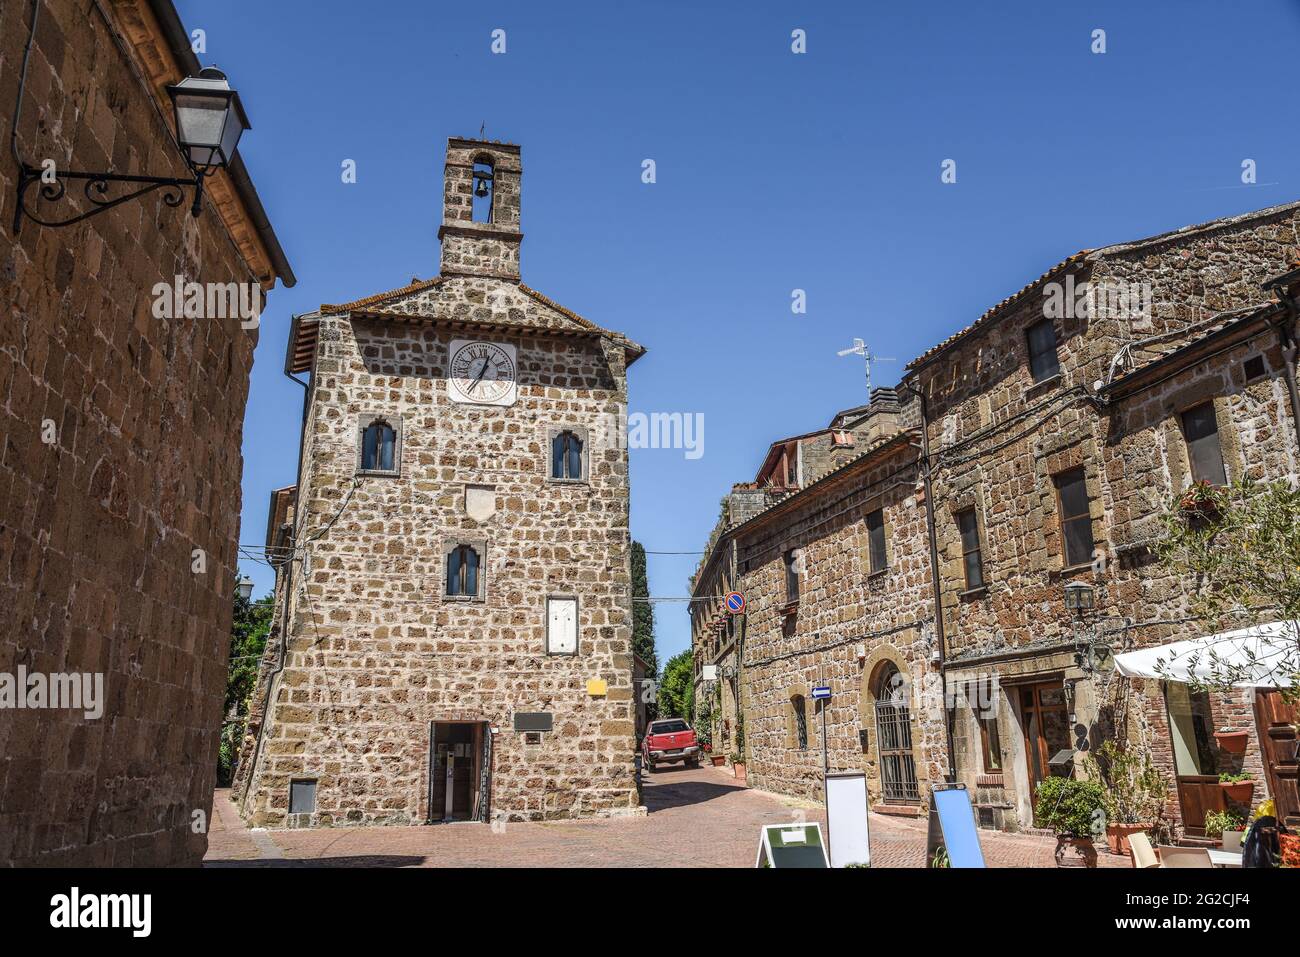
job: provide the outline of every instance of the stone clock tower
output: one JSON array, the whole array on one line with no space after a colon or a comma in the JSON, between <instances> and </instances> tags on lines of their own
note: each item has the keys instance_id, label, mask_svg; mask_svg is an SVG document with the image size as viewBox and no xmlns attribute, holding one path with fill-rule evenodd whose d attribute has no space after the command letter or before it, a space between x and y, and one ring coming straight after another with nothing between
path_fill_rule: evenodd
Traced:
<instances>
[{"instance_id":1,"label":"stone clock tower","mask_svg":"<svg viewBox=\"0 0 1300 957\"><path fill-rule=\"evenodd\" d=\"M277 569L275 618L250 711L233 797L253 825L288 826L551 819L640 813L635 791L627 454L620 427L627 411L626 367L643 353L641 346L570 311L520 281L521 167L519 146L453 138L447 148L439 275L295 318L286 368L309 376L298 482L273 494L266 555Z\"/></svg>"}]
</instances>

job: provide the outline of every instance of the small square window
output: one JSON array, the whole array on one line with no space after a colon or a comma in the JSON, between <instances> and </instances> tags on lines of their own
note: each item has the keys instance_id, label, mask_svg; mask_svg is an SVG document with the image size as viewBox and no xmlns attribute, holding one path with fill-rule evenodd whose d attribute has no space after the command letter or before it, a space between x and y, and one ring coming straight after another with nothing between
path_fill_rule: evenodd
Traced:
<instances>
[{"instance_id":1,"label":"small square window","mask_svg":"<svg viewBox=\"0 0 1300 957\"><path fill-rule=\"evenodd\" d=\"M1251 381L1263 377L1267 371L1263 355L1256 355L1246 360L1243 365L1244 376L1247 381Z\"/></svg>"},{"instance_id":2,"label":"small square window","mask_svg":"<svg viewBox=\"0 0 1300 957\"><path fill-rule=\"evenodd\" d=\"M293 814L314 813L315 809L317 782L314 778L310 780L291 780L290 785L290 805L289 812Z\"/></svg>"}]
</instances>

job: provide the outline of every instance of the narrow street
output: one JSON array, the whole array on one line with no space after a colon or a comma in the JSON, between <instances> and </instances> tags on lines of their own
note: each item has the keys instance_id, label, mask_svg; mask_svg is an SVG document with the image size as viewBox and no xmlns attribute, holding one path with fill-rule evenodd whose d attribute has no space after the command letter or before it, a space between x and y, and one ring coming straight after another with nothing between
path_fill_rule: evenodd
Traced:
<instances>
[{"instance_id":1,"label":"narrow street","mask_svg":"<svg viewBox=\"0 0 1300 957\"><path fill-rule=\"evenodd\" d=\"M430 827L369 827L310 830L248 830L238 820L225 789L217 790L206 866L579 867L752 867L760 825L802 819L825 822L821 807L738 786L728 772L707 766L693 771L673 766L645 778L646 818L509 824L500 833L485 824L461 823ZM872 813L870 827L874 867L923 867L926 836L925 822ZM1053 867L1054 840L1046 837L979 832L989 867ZM1097 860L1100 867L1129 867L1129 861L1100 852Z\"/></svg>"}]
</instances>

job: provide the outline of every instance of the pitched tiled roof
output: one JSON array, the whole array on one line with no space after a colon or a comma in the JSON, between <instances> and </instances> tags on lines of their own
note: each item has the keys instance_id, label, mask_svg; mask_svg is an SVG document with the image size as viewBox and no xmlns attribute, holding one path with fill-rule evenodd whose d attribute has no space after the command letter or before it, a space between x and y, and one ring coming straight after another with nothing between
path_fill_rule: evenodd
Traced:
<instances>
[{"instance_id":1,"label":"pitched tiled roof","mask_svg":"<svg viewBox=\"0 0 1300 957\"><path fill-rule=\"evenodd\" d=\"M397 298L437 286L443 282L443 278L439 275L423 281L413 276L411 283L403 287L379 293L343 304L321 304L319 312L323 314L343 313L359 308L370 306L389 299Z\"/></svg>"},{"instance_id":2,"label":"pitched tiled roof","mask_svg":"<svg viewBox=\"0 0 1300 957\"><path fill-rule=\"evenodd\" d=\"M457 320L425 314L414 314L379 308L382 304L431 289L445 283L446 277L438 275L428 279L413 278L410 284L341 304L322 304L317 311L295 317L291 329L286 369L292 373L309 372L315 352L320 318L325 315L344 315L351 314L429 324L441 324L483 331L526 332L548 336L577 336L586 335L607 337L623 347L629 364L645 353L645 348L622 333L605 329L520 282L517 287L528 297L561 315L578 326L578 331L555 327L547 328L518 323Z\"/></svg>"},{"instance_id":3,"label":"pitched tiled roof","mask_svg":"<svg viewBox=\"0 0 1300 957\"><path fill-rule=\"evenodd\" d=\"M776 500L744 521L725 529L728 533L749 525L778 508L795 499L805 500L822 490L818 487L822 482L830 480L852 468L878 456L901 444L911 444L919 441L919 429L903 429L891 434L858 454L814 477L804 486Z\"/></svg>"},{"instance_id":4,"label":"pitched tiled roof","mask_svg":"<svg viewBox=\"0 0 1300 957\"><path fill-rule=\"evenodd\" d=\"M1092 250L1082 250L1056 264L1039 277L1010 296L990 308L971 324L950 336L907 364L906 369L918 368L968 335L989 321L1004 313L1012 306L1020 302L1031 292L1038 288L1044 283L1070 269L1087 257Z\"/></svg>"},{"instance_id":5,"label":"pitched tiled roof","mask_svg":"<svg viewBox=\"0 0 1300 957\"><path fill-rule=\"evenodd\" d=\"M1121 392L1141 376L1156 367L1163 365L1180 356L1189 354L1212 339L1232 335L1237 328L1245 329L1251 322L1268 318L1279 312L1280 306L1276 301L1249 305L1218 314L1200 326L1194 328L1195 338L1177 341L1167 348L1159 349L1155 348L1143 349L1147 354L1137 361L1132 367L1104 386L1103 393ZM1186 335L1189 330L1183 329L1176 332Z\"/></svg>"},{"instance_id":6,"label":"pitched tiled roof","mask_svg":"<svg viewBox=\"0 0 1300 957\"><path fill-rule=\"evenodd\" d=\"M1215 230L1230 228L1245 222L1266 218L1300 208L1300 202L1293 202L1188 226L1133 241L1092 249L1085 249L1059 262L1042 275L1012 295L990 308L971 324L931 348L906 365L909 370L919 368L989 322L1007 313L1009 309L1046 282L1075 267L1085 260L1095 261L1108 256L1120 255Z\"/></svg>"}]
</instances>

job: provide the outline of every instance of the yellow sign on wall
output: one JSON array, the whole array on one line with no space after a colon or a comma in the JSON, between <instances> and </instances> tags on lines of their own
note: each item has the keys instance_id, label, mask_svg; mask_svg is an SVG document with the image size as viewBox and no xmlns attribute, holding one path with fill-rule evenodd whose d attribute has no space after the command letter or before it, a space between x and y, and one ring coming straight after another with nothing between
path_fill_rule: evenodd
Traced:
<instances>
[{"instance_id":1,"label":"yellow sign on wall","mask_svg":"<svg viewBox=\"0 0 1300 957\"><path fill-rule=\"evenodd\" d=\"M589 679L586 684L587 692L589 695L594 697L607 695L607 682L602 679Z\"/></svg>"}]
</instances>

